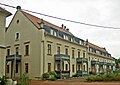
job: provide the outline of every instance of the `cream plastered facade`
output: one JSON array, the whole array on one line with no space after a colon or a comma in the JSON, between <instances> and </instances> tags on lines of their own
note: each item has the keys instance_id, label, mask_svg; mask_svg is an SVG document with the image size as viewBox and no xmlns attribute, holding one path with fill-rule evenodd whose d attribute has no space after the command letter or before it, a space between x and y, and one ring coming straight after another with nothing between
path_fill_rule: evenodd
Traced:
<instances>
[{"instance_id":1,"label":"cream plastered facade","mask_svg":"<svg viewBox=\"0 0 120 85\"><path fill-rule=\"evenodd\" d=\"M21 55L22 56L20 60L20 62L16 62L18 65L18 73L15 73L14 68L15 70L14 61L7 61L7 65L9 65L9 71L7 74L7 76L12 77L20 77L21 72L22 74L25 73L25 65L27 62L28 66L28 74L30 78L34 78L41 77L43 73L49 72L48 71L48 64L50 64L50 70L53 71L58 70L57 63L61 63L55 61L55 56L57 53L57 48L59 45L60 49L60 54L65 54L65 50L67 47L68 51L68 55L70 56L70 62L64 61L62 70L65 71L66 71L67 66L70 72L70 76L71 76L77 73L78 70L83 71L81 70L85 70L82 72L87 72L89 75L89 71L91 71L91 58L98 58L98 56L93 55L89 53L88 54L87 46L78 44L74 42L69 41L65 39L60 38L56 36L54 36L44 31L46 30L42 29L39 29L23 14L20 9L18 9L11 22L7 30L5 40L6 48L6 52L9 48L10 50L10 55L15 55L16 53L16 48L20 48L18 49L19 55ZM29 45L29 54L27 55L25 55L25 46L28 45ZM84 59L87 59L82 61L80 60L77 64L78 52L80 52L80 54L79 58ZM51 53L49 56L48 51L48 44L52 45L51 46ZM108 61L112 62L114 61L106 58L102 58L99 56L102 59L106 59L106 61ZM72 50L74 50L74 58L72 58ZM19 34L19 37L16 39L17 34ZM95 68L99 68L98 66ZM89 59L90 56L90 61ZM74 71L73 69L74 67ZM7 54L6 55L7 57ZM84 55L84 58L83 57ZM84 76L84 73L83 74Z\"/></svg>"},{"instance_id":2,"label":"cream plastered facade","mask_svg":"<svg viewBox=\"0 0 120 85\"><path fill-rule=\"evenodd\" d=\"M11 15L9 12L0 7L0 77L4 75L5 75L5 51L6 53L5 46L5 31L6 27L5 29L6 21L7 16Z\"/></svg>"},{"instance_id":3,"label":"cream plastered facade","mask_svg":"<svg viewBox=\"0 0 120 85\"><path fill-rule=\"evenodd\" d=\"M47 51L47 44L51 44L52 47L52 51L51 55L47 55L47 53L44 54L46 54L45 57L46 55L45 60L45 66L43 67L47 68L45 70L46 73L48 71L47 67L48 63L51 63L52 65L52 69L50 70L54 71L54 62L55 64L54 59L54 55L57 54L57 49L58 45L61 49L60 50L60 54L65 54L65 48L68 48L68 55L70 55L70 76L74 75L75 74L76 74L78 64L76 64L76 58L78 58L78 51L80 52L80 56L79 57L82 58L83 58L83 53L85 53L85 58L87 58L87 48L84 46L71 42L67 40L61 39L51 35L47 34L46 34L45 38L46 48L45 46L45 51ZM86 63L82 63L85 65L85 69L87 72L87 64ZM74 50L74 58L72 58L72 50ZM74 65L74 72L72 72L72 65ZM67 62L65 62L64 65L64 71L66 67L65 64L67 64ZM55 69L56 71L57 69L57 65ZM82 69L82 67L79 68Z\"/></svg>"},{"instance_id":4,"label":"cream plastered facade","mask_svg":"<svg viewBox=\"0 0 120 85\"><path fill-rule=\"evenodd\" d=\"M13 19L10 24L6 33L6 49L10 49L10 55L12 55L16 54L15 49L16 51L16 47L19 47L19 54L22 55L22 73L26 72L25 71L25 63L28 63L29 65L29 70L28 75L32 78L38 77L42 75L43 73L48 72L48 63L51 63L51 71L54 71L54 55L57 54L57 46L60 46L61 50L60 52L61 54L65 54L65 48L68 48L68 55L72 55L71 51L72 51L73 48L75 51L75 58L70 57L70 76L71 76L76 73L76 61L78 49L80 52L80 57L84 56L83 55L83 51L85 54L86 59L87 57L87 48L84 46L71 42L67 40L63 39L47 34L44 29L40 29L40 30L35 26L33 24L29 19L25 17L25 16L22 12L18 10L13 18ZM48 55L47 52L47 45L50 44L51 44L52 49L51 53L52 51L51 55ZM26 56L25 53L25 45L29 45L29 55ZM13 69L11 74L11 70L10 71L8 74L7 72L7 76L12 77L14 76L14 71ZM19 68L18 73L15 74L17 78L18 77L20 76L20 64L18 61ZM18 40L14 39L16 38L16 33L19 33L19 37L20 36ZM74 72L72 72L72 64L74 64ZM7 65L8 64L9 64L11 69L11 66L11 61L8 61ZM85 70L87 70L87 66L85 63ZM16 22L19 20L19 23ZM65 65L67 62L64 63L64 64ZM14 69L14 66L12 66L13 68Z\"/></svg>"},{"instance_id":5,"label":"cream plastered facade","mask_svg":"<svg viewBox=\"0 0 120 85\"><path fill-rule=\"evenodd\" d=\"M104 73L109 71L115 71L115 61L113 59L107 58L105 56L102 56L98 54L92 53L91 52L88 52L88 61L89 61L88 68L89 69L89 72L92 72L96 74L99 74L99 73ZM93 61L93 63L95 63L95 64L92 64L92 61ZM113 65L110 65L112 63ZM96 63L95 62L96 62Z\"/></svg>"},{"instance_id":6,"label":"cream plastered facade","mask_svg":"<svg viewBox=\"0 0 120 85\"><path fill-rule=\"evenodd\" d=\"M16 47L19 47L19 54L22 55L22 73L26 72L25 71L25 63L28 63L29 65L28 69L29 69L28 75L30 75L30 77L41 76L43 72L42 73L43 69L43 66L42 68L43 61L41 60L43 60L41 56L42 56L41 49L41 45L42 37L44 33L43 32L45 31L41 30L38 30L24 15L19 11L17 11L10 25L8 31L7 29L6 38L6 46L7 48L5 49L10 49L10 55L12 55L16 54L15 49L16 51ZM25 55L25 45L29 45L29 55ZM18 40L16 40L16 33L19 33L19 37L20 36ZM20 70L19 70L17 74L16 72L16 76L19 77L20 75ZM10 73L7 75L12 76L14 75ZM19 67L20 68L20 63L18 63ZM17 20L19 20L19 23L17 23ZM11 62L10 60L9 62Z\"/></svg>"}]
</instances>

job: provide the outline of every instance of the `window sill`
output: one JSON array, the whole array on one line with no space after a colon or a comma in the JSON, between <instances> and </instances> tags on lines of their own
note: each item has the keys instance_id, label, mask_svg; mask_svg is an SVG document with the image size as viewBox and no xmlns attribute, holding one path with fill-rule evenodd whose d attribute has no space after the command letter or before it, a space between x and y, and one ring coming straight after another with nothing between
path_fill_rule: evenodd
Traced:
<instances>
[{"instance_id":1,"label":"window sill","mask_svg":"<svg viewBox=\"0 0 120 85\"><path fill-rule=\"evenodd\" d=\"M31 56L29 54L27 55L23 55L26 57L27 56Z\"/></svg>"},{"instance_id":2,"label":"window sill","mask_svg":"<svg viewBox=\"0 0 120 85\"><path fill-rule=\"evenodd\" d=\"M46 55L52 56L52 54L48 54Z\"/></svg>"},{"instance_id":3,"label":"window sill","mask_svg":"<svg viewBox=\"0 0 120 85\"><path fill-rule=\"evenodd\" d=\"M15 39L15 41L19 41L19 39Z\"/></svg>"}]
</instances>

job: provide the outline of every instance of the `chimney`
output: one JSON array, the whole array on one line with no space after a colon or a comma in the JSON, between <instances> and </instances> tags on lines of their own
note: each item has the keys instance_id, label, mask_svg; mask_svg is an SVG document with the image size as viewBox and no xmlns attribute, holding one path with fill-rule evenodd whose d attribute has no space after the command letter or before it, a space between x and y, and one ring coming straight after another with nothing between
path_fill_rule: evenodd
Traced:
<instances>
[{"instance_id":1,"label":"chimney","mask_svg":"<svg viewBox=\"0 0 120 85\"><path fill-rule=\"evenodd\" d=\"M105 46L103 49L106 50Z\"/></svg>"},{"instance_id":2,"label":"chimney","mask_svg":"<svg viewBox=\"0 0 120 85\"><path fill-rule=\"evenodd\" d=\"M88 39L86 39L86 45L88 45Z\"/></svg>"},{"instance_id":3,"label":"chimney","mask_svg":"<svg viewBox=\"0 0 120 85\"><path fill-rule=\"evenodd\" d=\"M86 42L88 42L88 39L86 39Z\"/></svg>"},{"instance_id":4,"label":"chimney","mask_svg":"<svg viewBox=\"0 0 120 85\"><path fill-rule=\"evenodd\" d=\"M21 6L17 6L16 8L17 10L21 10Z\"/></svg>"},{"instance_id":5,"label":"chimney","mask_svg":"<svg viewBox=\"0 0 120 85\"><path fill-rule=\"evenodd\" d=\"M62 23L61 27L64 28L64 25Z\"/></svg>"},{"instance_id":6,"label":"chimney","mask_svg":"<svg viewBox=\"0 0 120 85\"><path fill-rule=\"evenodd\" d=\"M69 31L68 27L66 30L67 31Z\"/></svg>"},{"instance_id":7,"label":"chimney","mask_svg":"<svg viewBox=\"0 0 120 85\"><path fill-rule=\"evenodd\" d=\"M66 26L64 26L64 30L66 30Z\"/></svg>"}]
</instances>

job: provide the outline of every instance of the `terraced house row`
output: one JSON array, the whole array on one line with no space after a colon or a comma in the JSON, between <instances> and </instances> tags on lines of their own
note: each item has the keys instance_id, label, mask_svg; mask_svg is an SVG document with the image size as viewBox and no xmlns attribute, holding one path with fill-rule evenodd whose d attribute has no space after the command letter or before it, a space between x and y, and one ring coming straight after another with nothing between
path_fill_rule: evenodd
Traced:
<instances>
[{"instance_id":1,"label":"terraced house row","mask_svg":"<svg viewBox=\"0 0 120 85\"><path fill-rule=\"evenodd\" d=\"M0 63L1 68L3 68L2 63L6 62L5 63L4 66L4 70L6 75L12 78L16 78L21 76L24 72L28 74L30 78L34 78L41 77L43 73L49 72L50 71L54 71L57 73L57 77L59 78L70 77L76 73L80 75L80 76L89 75L89 73L92 73L97 74L112 71L116 70L115 69L115 62L113 58L109 52L104 48L98 46L91 43L87 40L86 41L73 35L67 28L63 25L60 27L53 24L37 17L32 15L31 14L24 11L18 6L15 14L12 20L7 28L3 27L0 26L0 34L2 33L3 36L0 36L0 41L2 42L4 37L5 41L3 44L5 46L0 48L1 49L5 48L3 49L4 53L0 52L0 62L2 58L3 60L4 58L4 62ZM0 13L0 22L4 22L3 23L4 26L5 17L6 17L12 14L10 13L5 10L5 12L5 13L2 11L5 16L4 19L1 12ZM5 9L0 8L1 10Z\"/></svg>"}]
</instances>

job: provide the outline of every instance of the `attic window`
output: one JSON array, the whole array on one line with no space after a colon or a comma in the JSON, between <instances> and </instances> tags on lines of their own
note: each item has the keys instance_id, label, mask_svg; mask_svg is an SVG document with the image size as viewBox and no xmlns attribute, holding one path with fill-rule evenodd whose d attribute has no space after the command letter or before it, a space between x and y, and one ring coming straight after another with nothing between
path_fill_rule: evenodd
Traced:
<instances>
[{"instance_id":1,"label":"attic window","mask_svg":"<svg viewBox=\"0 0 120 85\"><path fill-rule=\"evenodd\" d=\"M15 36L15 40L19 40L19 36L20 37L18 32L17 34L16 32Z\"/></svg>"},{"instance_id":2,"label":"attic window","mask_svg":"<svg viewBox=\"0 0 120 85\"><path fill-rule=\"evenodd\" d=\"M19 22L19 20L17 20L17 25Z\"/></svg>"}]
</instances>

